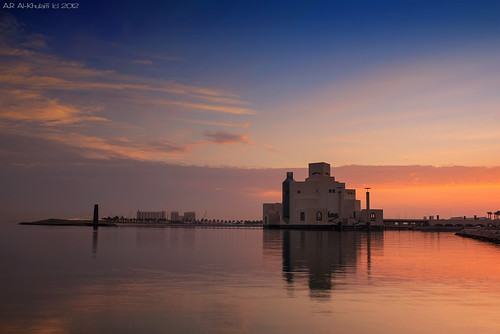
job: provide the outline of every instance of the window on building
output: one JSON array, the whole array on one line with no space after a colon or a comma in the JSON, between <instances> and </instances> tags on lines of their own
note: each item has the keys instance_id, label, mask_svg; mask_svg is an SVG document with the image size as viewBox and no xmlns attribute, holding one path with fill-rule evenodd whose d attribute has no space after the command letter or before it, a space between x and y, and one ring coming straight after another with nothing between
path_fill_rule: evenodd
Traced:
<instances>
[{"instance_id":1,"label":"window on building","mask_svg":"<svg viewBox=\"0 0 500 334\"><path fill-rule=\"evenodd\" d=\"M300 221L305 221L305 212L300 212Z\"/></svg>"},{"instance_id":2,"label":"window on building","mask_svg":"<svg viewBox=\"0 0 500 334\"><path fill-rule=\"evenodd\" d=\"M338 213L330 212L329 210L328 214L328 218L332 218L334 219L338 218Z\"/></svg>"},{"instance_id":3,"label":"window on building","mask_svg":"<svg viewBox=\"0 0 500 334\"><path fill-rule=\"evenodd\" d=\"M376 219L376 214L373 212L371 212L370 215L370 219L371 221L375 221Z\"/></svg>"},{"instance_id":4,"label":"window on building","mask_svg":"<svg viewBox=\"0 0 500 334\"><path fill-rule=\"evenodd\" d=\"M322 221L322 215L321 211L318 211L316 214L316 220L318 221Z\"/></svg>"},{"instance_id":5,"label":"window on building","mask_svg":"<svg viewBox=\"0 0 500 334\"><path fill-rule=\"evenodd\" d=\"M299 194L302 192L299 190L296 192Z\"/></svg>"}]
</instances>

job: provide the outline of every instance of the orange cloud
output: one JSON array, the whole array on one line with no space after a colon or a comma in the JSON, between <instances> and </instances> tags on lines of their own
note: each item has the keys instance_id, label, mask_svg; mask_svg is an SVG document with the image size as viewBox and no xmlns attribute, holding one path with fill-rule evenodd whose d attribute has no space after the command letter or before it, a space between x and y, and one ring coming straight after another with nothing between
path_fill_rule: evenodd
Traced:
<instances>
[{"instance_id":1,"label":"orange cloud","mask_svg":"<svg viewBox=\"0 0 500 334\"><path fill-rule=\"evenodd\" d=\"M9 97L0 98L0 120L18 121L39 122L51 126L63 124L68 124L86 121L107 121L107 118L91 115L96 110L81 110L74 106L62 104L56 99L49 99L44 97L38 93L18 90L7 90Z\"/></svg>"},{"instance_id":2,"label":"orange cloud","mask_svg":"<svg viewBox=\"0 0 500 334\"><path fill-rule=\"evenodd\" d=\"M206 95L202 96L198 95L193 95L193 97L200 98L206 101L209 101L219 103L228 104L243 105L247 105L251 104L247 101L244 101L240 99L228 97L220 96L212 96Z\"/></svg>"},{"instance_id":3,"label":"orange cloud","mask_svg":"<svg viewBox=\"0 0 500 334\"><path fill-rule=\"evenodd\" d=\"M98 70L87 67L83 62L67 61L56 56L49 54L44 44L45 37L38 34L27 34L22 32L21 26L12 15L8 14L2 19L3 23L0 27L0 54L6 57L2 60L7 68L0 75L0 83L27 88L71 90L94 89L132 90L167 93L195 99L204 99L215 102L233 104L247 104L246 102L239 100L237 95L223 90L178 83L172 80L164 80L121 74L107 70ZM175 104L194 103L189 107L240 114L251 113L255 112L244 108L202 104L197 104L190 101L171 101ZM152 64L151 59L139 59L134 62L145 64ZM174 58L161 55L156 55L152 58L172 60Z\"/></svg>"},{"instance_id":4,"label":"orange cloud","mask_svg":"<svg viewBox=\"0 0 500 334\"><path fill-rule=\"evenodd\" d=\"M145 136L131 139L127 138L113 138L109 139L92 136L88 136L75 133L62 133L57 131L39 136L41 138L52 140L83 149L79 153L83 156L90 158L108 159L111 158L128 158L143 161L161 161L165 159L173 159L180 158L191 151L188 146L177 146L172 144L167 141Z\"/></svg>"},{"instance_id":5,"label":"orange cloud","mask_svg":"<svg viewBox=\"0 0 500 334\"><path fill-rule=\"evenodd\" d=\"M208 111L216 113L239 115L255 115L255 110L245 107L248 103L242 100L235 94L219 89L181 84L172 80L155 79L142 76L126 75L113 71L90 68L86 63L66 60L51 54L45 44L46 38L36 34L22 33L20 24L9 13L0 28L0 53L4 67L0 74L0 88L4 93L0 98L0 127L10 128L9 132L21 134L30 133L34 136L60 141L72 146L82 148L82 154L103 158L120 156L141 160L163 160L177 159L189 152L189 146L182 143L185 136L173 131L168 132L168 136L178 139L170 140L142 136L145 127L132 121L116 121L116 114L121 111L126 117L120 119L134 119L136 110L141 110L141 120L148 120L159 108L146 108L151 104L167 107L174 112L193 112ZM246 143L246 136L215 132L206 134L210 142L219 144ZM185 122L228 127L248 127L250 123L230 123L188 120L179 118ZM153 59L173 59L162 55L143 55L135 54L135 61L149 66ZM76 127L75 123L100 121L99 136L83 123ZM123 130L119 136L126 137L119 140L114 137L119 130ZM16 127L9 126L16 121Z\"/></svg>"},{"instance_id":6,"label":"orange cloud","mask_svg":"<svg viewBox=\"0 0 500 334\"><path fill-rule=\"evenodd\" d=\"M271 145L267 145L263 147L265 148L265 149L270 152L283 154L286 152L278 150L274 148L275 147Z\"/></svg>"},{"instance_id":7,"label":"orange cloud","mask_svg":"<svg viewBox=\"0 0 500 334\"><path fill-rule=\"evenodd\" d=\"M172 120L190 123L198 124L211 125L227 127L235 127L246 128L250 126L250 123L242 123L244 124L238 123L232 123L216 122L210 121L194 120L190 119L180 118L171 117L170 119Z\"/></svg>"},{"instance_id":8,"label":"orange cloud","mask_svg":"<svg viewBox=\"0 0 500 334\"><path fill-rule=\"evenodd\" d=\"M251 109L231 106L215 105L196 103L189 102L183 101L169 101L168 100L164 101L165 104L178 105L187 108L206 110L212 111L232 114L247 115L251 115L256 113L256 111Z\"/></svg>"},{"instance_id":9,"label":"orange cloud","mask_svg":"<svg viewBox=\"0 0 500 334\"><path fill-rule=\"evenodd\" d=\"M270 189L265 189L256 187L254 188L247 188L241 189L241 192L245 194L245 196L255 198L264 202L281 202L281 198L282 194L280 190Z\"/></svg>"}]
</instances>

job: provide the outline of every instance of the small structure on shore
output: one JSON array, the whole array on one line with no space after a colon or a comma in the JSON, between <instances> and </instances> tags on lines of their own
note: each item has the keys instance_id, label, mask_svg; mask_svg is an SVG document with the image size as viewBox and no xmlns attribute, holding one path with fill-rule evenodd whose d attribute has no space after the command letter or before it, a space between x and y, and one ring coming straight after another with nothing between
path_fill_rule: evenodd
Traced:
<instances>
[{"instance_id":1,"label":"small structure on shore","mask_svg":"<svg viewBox=\"0 0 500 334\"><path fill-rule=\"evenodd\" d=\"M93 230L97 230L98 228L99 221L98 210L98 204L95 204L94 207L93 218L93 222L92 227L93 225Z\"/></svg>"},{"instance_id":2,"label":"small structure on shore","mask_svg":"<svg viewBox=\"0 0 500 334\"><path fill-rule=\"evenodd\" d=\"M286 178L282 184L282 203L263 203L263 227L268 228L316 228L339 229L360 229L383 230L383 209L372 209L368 206L370 201L368 188L366 194L368 208L361 210L360 201L356 199L356 189L346 189L345 184L337 181L330 174L330 164L323 162L309 163L309 177L302 181L294 181L293 172L287 172Z\"/></svg>"}]
</instances>

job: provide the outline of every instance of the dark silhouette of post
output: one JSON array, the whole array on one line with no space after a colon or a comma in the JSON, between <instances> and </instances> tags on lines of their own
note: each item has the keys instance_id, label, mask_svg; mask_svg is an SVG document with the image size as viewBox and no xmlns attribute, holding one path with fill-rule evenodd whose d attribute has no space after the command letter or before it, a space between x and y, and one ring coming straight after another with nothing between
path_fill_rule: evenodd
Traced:
<instances>
[{"instance_id":1,"label":"dark silhouette of post","mask_svg":"<svg viewBox=\"0 0 500 334\"><path fill-rule=\"evenodd\" d=\"M97 230L98 228L98 222L99 218L98 217L98 204L96 204L94 205L93 222L93 230Z\"/></svg>"},{"instance_id":2,"label":"dark silhouette of post","mask_svg":"<svg viewBox=\"0 0 500 334\"><path fill-rule=\"evenodd\" d=\"M372 188L365 188L366 190L366 209L369 210L370 210L370 195L369 190Z\"/></svg>"}]
</instances>

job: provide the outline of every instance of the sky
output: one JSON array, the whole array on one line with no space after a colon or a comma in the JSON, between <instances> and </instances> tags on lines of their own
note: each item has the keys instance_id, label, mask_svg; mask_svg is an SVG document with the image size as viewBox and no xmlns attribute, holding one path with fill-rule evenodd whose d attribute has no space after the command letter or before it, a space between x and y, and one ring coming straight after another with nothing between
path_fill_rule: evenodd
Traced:
<instances>
[{"instance_id":1,"label":"sky","mask_svg":"<svg viewBox=\"0 0 500 334\"><path fill-rule=\"evenodd\" d=\"M280 202L280 187L286 171L295 171L299 181L304 179L308 162L329 162L337 179L358 190L358 199L363 199L363 187L372 187L372 207L383 208L387 218L439 215L444 217L470 215L486 216L486 211L500 210L500 40L500 3L496 1L178 1L83 1L75 8L44 8L19 8L20 1L0 2L0 208L6 222L54 217L77 218L91 216L93 203L100 203L102 215L134 216L136 210L196 211L199 218L222 219L261 219L262 202Z\"/></svg>"}]
</instances>

